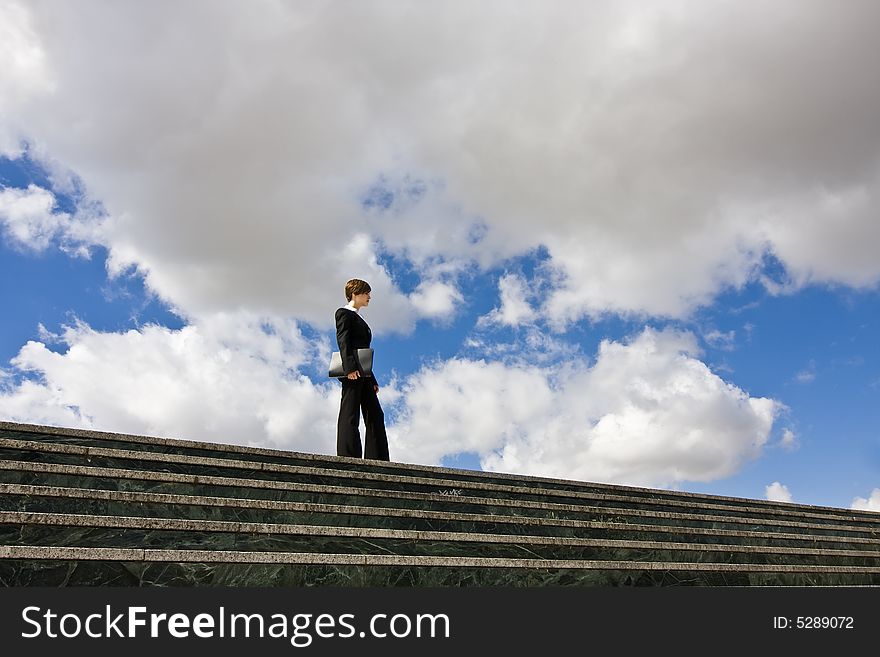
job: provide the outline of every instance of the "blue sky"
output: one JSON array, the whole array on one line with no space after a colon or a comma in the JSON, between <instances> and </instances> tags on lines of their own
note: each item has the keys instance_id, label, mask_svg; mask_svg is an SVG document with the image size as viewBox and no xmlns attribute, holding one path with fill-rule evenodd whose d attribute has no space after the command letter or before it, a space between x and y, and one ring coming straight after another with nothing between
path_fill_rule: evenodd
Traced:
<instances>
[{"instance_id":1,"label":"blue sky","mask_svg":"<svg viewBox=\"0 0 880 657\"><path fill-rule=\"evenodd\" d=\"M823 7L782 2L775 18L727 2L682 13L645 3L562 5L557 13L532 4L515 17L486 4L463 29L464 3L426 9L381 2L368 8L332 3L322 13L268 4L244 18L242 4L188 6L175 27L162 22L162 7L89 4L81 14L47 3L4 5L7 38L0 50L0 202L0 268L4 317L0 330L0 416L7 419L332 453L339 390L322 372L333 343L332 316L347 277L363 277L373 284L373 303L363 314L373 327L393 459L834 506L880 509L879 365L880 261L872 247L880 236L880 138L873 134L872 108L880 109L880 79L859 64L877 53L865 30L875 9L851 9L829 33ZM802 64L818 38L833 40L835 54L805 77ZM796 26L775 40L763 29L767 20ZM353 19L363 28L356 36L344 31ZM823 78L837 93L817 92Z\"/></svg>"}]
</instances>

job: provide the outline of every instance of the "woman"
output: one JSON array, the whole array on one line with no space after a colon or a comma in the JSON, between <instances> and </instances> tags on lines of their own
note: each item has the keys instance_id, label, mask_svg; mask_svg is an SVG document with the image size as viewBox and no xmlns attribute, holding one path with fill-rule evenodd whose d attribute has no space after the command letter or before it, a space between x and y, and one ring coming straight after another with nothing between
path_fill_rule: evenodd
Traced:
<instances>
[{"instance_id":1,"label":"woman","mask_svg":"<svg viewBox=\"0 0 880 657\"><path fill-rule=\"evenodd\" d=\"M363 414L366 430L363 458L389 461L388 445L384 422L384 414L377 398L379 388L374 377L364 374L357 360L357 350L370 347L372 334L368 325L359 315L360 308L369 306L371 289L368 283L359 279L350 279L345 286L345 294L348 304L336 310L337 341L346 377L341 379L342 393L337 429L337 452L338 456L362 457L362 448L359 430L359 409Z\"/></svg>"}]
</instances>

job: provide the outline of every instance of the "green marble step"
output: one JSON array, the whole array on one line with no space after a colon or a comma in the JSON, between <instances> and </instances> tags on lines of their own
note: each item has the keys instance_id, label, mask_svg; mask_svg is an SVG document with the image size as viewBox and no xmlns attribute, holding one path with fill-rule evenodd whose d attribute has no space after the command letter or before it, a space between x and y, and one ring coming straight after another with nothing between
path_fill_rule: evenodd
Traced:
<instances>
[{"instance_id":1,"label":"green marble step","mask_svg":"<svg viewBox=\"0 0 880 657\"><path fill-rule=\"evenodd\" d=\"M582 520L621 534L653 532L659 535L680 532L696 541L712 542L715 535L766 537L767 541L814 541L839 542L851 545L854 538L833 535L833 528L819 527L822 533L808 533L815 525L788 522L789 533L778 532L779 520L761 524L753 520L739 521L751 531L736 531L736 518L727 517L717 521L713 517L686 513L662 513L624 508L611 509L599 507L513 500L492 500L459 496L316 485L149 472L134 473L130 471L88 467L0 461L0 492L27 495L49 488L79 489L54 495L89 497L83 490L141 492L240 499L315 503L327 505L351 505L459 513ZM15 487L35 485L42 487L37 489ZM47 501L42 506L52 509L53 502ZM135 474L143 479L126 479ZM150 497L141 497L139 501L151 501ZM163 504L168 498L159 498Z\"/></svg>"},{"instance_id":2,"label":"green marble step","mask_svg":"<svg viewBox=\"0 0 880 657\"><path fill-rule=\"evenodd\" d=\"M495 534L476 535L451 532L423 532L391 530L183 520L159 520L151 518L86 516L0 512L0 544L26 546L116 548L140 547L154 549L321 553L342 554L391 554L403 556L458 556L497 558L628 561L820 565L880 567L880 550L841 550L720 544L712 545L632 540L565 538Z\"/></svg>"},{"instance_id":3,"label":"green marble step","mask_svg":"<svg viewBox=\"0 0 880 657\"><path fill-rule=\"evenodd\" d=\"M357 486L376 489L442 494L452 491L460 495L490 499L514 499L528 501L580 502L612 509L624 505L628 508L661 511L676 509L698 510L702 514L748 516L765 522L767 518L791 519L795 518L833 525L844 522L880 529L880 514L833 509L787 505L772 508L755 501L754 507L743 504L729 505L713 498L712 504L695 504L695 498L650 500L645 498L577 491L530 489L491 483L465 483L459 481L355 471L331 471L322 469L164 454L125 451L2 439L0 443L0 460L65 465L88 465L134 471L173 472L201 477L219 476L340 486Z\"/></svg>"},{"instance_id":4,"label":"green marble step","mask_svg":"<svg viewBox=\"0 0 880 657\"><path fill-rule=\"evenodd\" d=\"M880 513L533 477L344 458L237 446L0 422L0 585L366 585L464 586L610 585L880 585Z\"/></svg>"},{"instance_id":5,"label":"green marble step","mask_svg":"<svg viewBox=\"0 0 880 657\"><path fill-rule=\"evenodd\" d=\"M622 501L647 508L663 509L671 507L690 508L696 506L692 500L632 498L627 496L573 491L549 490L480 482L463 482L452 479L443 479L375 473L370 470L354 471L257 463L198 457L62 445L20 441L0 440L0 459L71 465L86 465L135 471L189 473L200 477L213 476L345 486L354 486L430 493L447 494L451 497L461 495L528 500L565 499L571 501L589 500L597 504L611 504ZM716 504L703 507L716 509L721 513L739 511L741 507ZM834 518L834 514L820 513L821 517ZM781 509L768 512L785 513L791 509ZM766 510L758 507L761 514Z\"/></svg>"},{"instance_id":6,"label":"green marble step","mask_svg":"<svg viewBox=\"0 0 880 657\"><path fill-rule=\"evenodd\" d=\"M586 512L616 512L614 507L597 507L585 504L566 504L525 500L415 492L384 489L235 478L189 475L185 474L12 461L0 461L0 483L49 486L54 487L169 493L187 495L208 495L221 497L335 504L350 504L354 499L360 504L384 507L410 508L510 515L542 516L580 518Z\"/></svg>"},{"instance_id":7,"label":"green marble step","mask_svg":"<svg viewBox=\"0 0 880 657\"><path fill-rule=\"evenodd\" d=\"M130 586L147 585L184 586L302 586L306 585L341 586L665 586L733 585L744 586L880 585L880 570L858 566L822 566L779 564L747 564L507 559L472 557L442 557L224 551L187 551L140 549L0 546L0 584L21 586L100 585Z\"/></svg>"},{"instance_id":8,"label":"green marble step","mask_svg":"<svg viewBox=\"0 0 880 657\"><path fill-rule=\"evenodd\" d=\"M810 526L795 528L802 533L774 531L762 527L754 531L730 529L730 523L716 523L699 516L683 514L675 524L662 525L638 521L644 518L638 514L628 517L626 522L612 522L590 519L582 507L538 504L534 506L561 507L573 518L584 521L578 532L579 536L665 541L687 541L697 543L746 543L754 545L770 545L820 547L835 549L873 549L880 544L880 538L860 538L856 536L829 534L826 527L820 527L823 533L810 533ZM39 500L39 496L87 499L94 496L83 489L68 490L60 487L52 496L42 487L15 485L0 488L0 494L11 494L7 502L0 502L0 506L11 508L31 507L50 511L60 509L55 499ZM128 495L119 501L123 504L108 504L100 508L110 508L124 514L135 504L140 513L145 507L143 502L152 502L164 507L161 511L154 508L154 512L169 515L189 516L186 509L168 511L169 501L181 498L130 495L130 490ZM192 499L192 506L198 506L197 515L204 516L206 507L220 504L220 500L204 500ZM491 508L482 507L471 510L462 507L457 511L475 515L510 515L510 509L504 509L508 514L494 514ZM374 499L350 495L346 502L377 507ZM80 513L83 507L75 501L64 501L63 506ZM540 517L564 519L565 514L558 512L549 514L545 511ZM431 500L417 500L415 508L424 511ZM259 508L255 500L248 500L245 509ZM110 491L104 491L98 499L111 500ZM267 522L273 522L271 507L264 517ZM377 509L369 512L372 518L381 511ZM471 527L475 533L480 527L474 522ZM705 527L691 526L702 521ZM389 498L388 503L404 501ZM99 513L98 504L93 509ZM234 498L228 502L235 505ZM669 518L670 523L677 518ZM305 507L312 510L317 507Z\"/></svg>"},{"instance_id":9,"label":"green marble step","mask_svg":"<svg viewBox=\"0 0 880 657\"><path fill-rule=\"evenodd\" d=\"M652 504L665 500L683 506L745 506L786 513L793 512L854 515L860 513L837 508L775 503L762 500L702 495L653 489L474 471L396 463L390 463L222 444L101 432L4 422L0 422L0 438L14 438L45 443L50 442L126 452L136 451L193 457L193 465L200 458L206 458L216 468L218 461L250 462L250 469L260 471L262 464L296 466L308 471L336 472L338 478L342 474L364 479L360 486L376 480L363 475L397 475L405 483L410 479L418 479L413 485L453 492L465 486L473 490L475 484L499 484L507 488L510 494L524 495L551 496L562 492L592 494L598 499L604 496L631 499L645 498ZM163 468L180 472L180 463L165 463ZM346 478L341 476L340 483L344 486Z\"/></svg>"},{"instance_id":10,"label":"green marble step","mask_svg":"<svg viewBox=\"0 0 880 657\"><path fill-rule=\"evenodd\" d=\"M367 506L288 502L124 491L103 491L73 488L56 488L2 483L0 487L0 510L6 511L111 516L146 516L163 519L230 521L260 523L461 532L470 533L595 538L646 539L649 531L656 540L710 544L722 542L787 546L874 549L878 539L876 533L854 531L848 526L833 527L792 522L769 529L726 519L723 526L684 527L681 518L642 518L642 520L663 520L671 524L621 523L599 516L592 520L575 520L547 517L524 517Z\"/></svg>"},{"instance_id":11,"label":"green marble step","mask_svg":"<svg viewBox=\"0 0 880 657\"><path fill-rule=\"evenodd\" d=\"M876 574L817 570L805 572L731 569L702 570L658 568L641 570L637 568L615 569L536 569L500 567L488 568L468 565L438 566L335 564L282 564L142 561L63 559L10 559L0 559L0 586L101 586L124 587L165 586L190 587L303 587L307 586L364 587L571 587L762 586L806 587L811 586L880 586L880 578Z\"/></svg>"}]
</instances>

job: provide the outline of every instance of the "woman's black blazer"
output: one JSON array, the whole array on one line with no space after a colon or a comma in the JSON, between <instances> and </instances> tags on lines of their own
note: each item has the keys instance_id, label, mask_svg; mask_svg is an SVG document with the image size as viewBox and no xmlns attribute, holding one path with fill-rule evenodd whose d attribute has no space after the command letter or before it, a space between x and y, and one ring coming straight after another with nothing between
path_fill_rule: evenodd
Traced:
<instances>
[{"instance_id":1,"label":"woman's black blazer","mask_svg":"<svg viewBox=\"0 0 880 657\"><path fill-rule=\"evenodd\" d=\"M344 370L347 374L356 370L361 371L356 358L357 349L370 348L372 334L368 325L358 313L347 308L339 308L335 314L337 334L337 340Z\"/></svg>"}]
</instances>

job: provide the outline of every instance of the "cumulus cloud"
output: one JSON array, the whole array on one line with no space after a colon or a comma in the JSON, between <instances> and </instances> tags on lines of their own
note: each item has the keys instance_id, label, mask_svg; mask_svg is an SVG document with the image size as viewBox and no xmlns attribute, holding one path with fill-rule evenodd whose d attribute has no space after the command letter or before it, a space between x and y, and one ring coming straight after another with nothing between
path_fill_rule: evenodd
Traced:
<instances>
[{"instance_id":1,"label":"cumulus cloud","mask_svg":"<svg viewBox=\"0 0 880 657\"><path fill-rule=\"evenodd\" d=\"M799 443L797 435L791 428L784 428L780 442L781 447L787 451L794 451L799 447Z\"/></svg>"},{"instance_id":2,"label":"cumulus cloud","mask_svg":"<svg viewBox=\"0 0 880 657\"><path fill-rule=\"evenodd\" d=\"M506 274L501 276L498 282L500 305L478 321L479 327L494 324L509 326L518 326L522 324L527 324L535 320L536 313L529 300L530 294L525 280L521 276L514 274Z\"/></svg>"},{"instance_id":3,"label":"cumulus cloud","mask_svg":"<svg viewBox=\"0 0 880 657\"><path fill-rule=\"evenodd\" d=\"M685 481L708 481L730 475L747 461L760 455L780 406L770 399L753 397L719 378L694 356L699 353L693 334L647 329L627 343L603 341L593 365L585 361L581 367L528 368L520 364L454 359L421 372L402 384L403 407L392 433L397 451L407 460L437 462L445 455L472 451L480 456L482 469L652 486L666 486Z\"/></svg>"},{"instance_id":4,"label":"cumulus cloud","mask_svg":"<svg viewBox=\"0 0 880 657\"><path fill-rule=\"evenodd\" d=\"M787 487L779 482L774 482L767 486L765 491L766 497L770 501L790 503L793 501L791 493Z\"/></svg>"},{"instance_id":5,"label":"cumulus cloud","mask_svg":"<svg viewBox=\"0 0 880 657\"><path fill-rule=\"evenodd\" d=\"M0 224L8 238L16 245L36 251L42 251L46 249L57 234L62 233L70 218L66 213L53 213L56 203L54 195L50 192L31 184L26 190L10 188L0 190Z\"/></svg>"},{"instance_id":6,"label":"cumulus cloud","mask_svg":"<svg viewBox=\"0 0 880 657\"><path fill-rule=\"evenodd\" d=\"M850 507L855 510L880 511L880 488L876 488L871 493L869 498L855 497Z\"/></svg>"},{"instance_id":7,"label":"cumulus cloud","mask_svg":"<svg viewBox=\"0 0 880 657\"><path fill-rule=\"evenodd\" d=\"M727 351L731 351L735 349L736 332L732 330L725 332L720 331L717 329L712 329L705 333L704 338L707 343L712 346Z\"/></svg>"},{"instance_id":8,"label":"cumulus cloud","mask_svg":"<svg viewBox=\"0 0 880 657\"><path fill-rule=\"evenodd\" d=\"M318 453L334 453L338 390L332 385L315 385L298 371L314 359L326 360L302 336L296 326L241 314L222 314L178 330L153 325L123 333L98 332L81 323L66 328L60 336L42 336L47 342L29 341L11 362L18 374L30 375L16 385L8 375L0 399L0 416L10 420L33 422L233 443L252 443ZM52 350L45 344L50 341L63 345L64 351Z\"/></svg>"},{"instance_id":9,"label":"cumulus cloud","mask_svg":"<svg viewBox=\"0 0 880 657\"><path fill-rule=\"evenodd\" d=\"M425 281L419 285L409 297L419 314L424 317L433 318L449 318L454 313L455 307L463 301L463 297L455 286L437 281Z\"/></svg>"},{"instance_id":10,"label":"cumulus cloud","mask_svg":"<svg viewBox=\"0 0 880 657\"><path fill-rule=\"evenodd\" d=\"M753 397L720 379L694 358L696 339L689 334L647 329L628 343L604 342L593 365L531 367L523 363L456 359L434 364L382 389L382 402L389 414L388 436L395 460L439 464L444 456L467 452L479 454L484 469L642 485L668 486L684 481L707 481L727 476L762 452L778 408L772 400ZM8 380L0 399L0 415L10 419L227 442L246 442L319 453L333 453L339 391L335 384L314 384L299 372L311 362L322 363L326 356L290 325L281 326L242 315L225 315L174 331L154 325L120 334L98 332L80 323L55 338L67 349L53 352L44 342L29 342L12 362L18 372L32 375L15 386Z\"/></svg>"},{"instance_id":11,"label":"cumulus cloud","mask_svg":"<svg viewBox=\"0 0 880 657\"><path fill-rule=\"evenodd\" d=\"M0 189L0 227L7 243L16 248L34 252L43 252L53 244L71 256L90 257L90 247L99 242L102 218L92 203L84 203L73 216L57 209L57 199L52 192L32 184L25 189L11 188Z\"/></svg>"},{"instance_id":12,"label":"cumulus cloud","mask_svg":"<svg viewBox=\"0 0 880 657\"><path fill-rule=\"evenodd\" d=\"M770 12L761 2L530 2L432 3L124 2L5 1L0 6L0 153L15 158L23 149L50 169L57 186L76 177L107 213L55 211L50 189L4 190L2 216L6 235L31 247L101 244L108 249L111 275L132 269L190 325L176 332L156 327L115 336L76 326L64 333L64 354L36 342L24 346L14 364L36 378L8 388L0 400L4 414L223 440L226 426L294 448L319 450L303 417L332 434L333 394L300 378L295 354L317 350L297 343L266 351L261 324L286 328L281 316L327 329L347 278L366 278L378 300L368 319L376 332L412 330L420 318L449 319L463 303L463 272L507 267L509 258L543 248L547 260L533 277L501 276L498 304L482 325L515 326L546 320L560 331L575 321L608 315L684 317L722 292L758 279L778 294L813 283L877 286L880 191L880 70L875 66L880 3L854 0L844 8L817 0L778 0ZM628 342L605 341L593 362L562 370L536 355L533 365L454 358L385 391L402 411L391 432L401 455L433 462L464 449L480 453L484 467L626 482L663 484L723 477L761 452L779 405L728 384L702 363L692 335L648 331ZM251 389L241 391L219 354L227 354ZM526 338L555 353L559 343L531 331ZM404 284L390 273L389 258L414 275ZM783 264L784 277L765 277L768 256ZM547 292L539 302L513 303L538 287ZM706 337L724 349L732 333ZM102 375L95 394L89 369Z\"/></svg>"},{"instance_id":13,"label":"cumulus cloud","mask_svg":"<svg viewBox=\"0 0 880 657\"><path fill-rule=\"evenodd\" d=\"M160 296L190 317L238 307L328 325L325 302L348 277L364 271L381 277L383 248L410 261L421 279L432 281L436 263L494 265L544 245L553 289L539 311L558 325L606 313L684 316L722 291L759 277L764 256L771 253L787 267L791 285L831 282L861 287L877 284L880 267L870 247L880 236L877 231L880 81L873 27L880 18L878 3L856 0L843 10L822 1L782 0L769 12L758 3L524 2L512 13L505 3L396 3L78 2L4 2L0 79L5 144L27 139L33 156L57 160L75 171L110 214L101 231L115 267L135 266ZM411 327L419 299L387 280L387 309L375 313L376 328ZM359 234L367 234L369 249L341 255ZM448 295L435 312L455 312Z\"/></svg>"},{"instance_id":14,"label":"cumulus cloud","mask_svg":"<svg viewBox=\"0 0 880 657\"><path fill-rule=\"evenodd\" d=\"M23 135L12 129L14 119L34 96L46 96L54 87L52 76L47 64L40 36L35 32L31 16L23 4L5 1L0 7L0 156L17 157L22 153L21 140Z\"/></svg>"},{"instance_id":15,"label":"cumulus cloud","mask_svg":"<svg viewBox=\"0 0 880 657\"><path fill-rule=\"evenodd\" d=\"M817 375L816 372L816 366L815 361L811 360L807 367L795 374L794 381L801 384L809 384L815 381Z\"/></svg>"},{"instance_id":16,"label":"cumulus cloud","mask_svg":"<svg viewBox=\"0 0 880 657\"><path fill-rule=\"evenodd\" d=\"M876 220L880 199L880 161L860 172L860 176L849 182L829 188L822 186L802 193L797 197L769 203L761 209L763 229L775 255L786 265L790 286L799 287L809 283L832 281L856 287L873 287L878 283L878 269L876 255L868 244L880 239L880 226Z\"/></svg>"}]
</instances>

